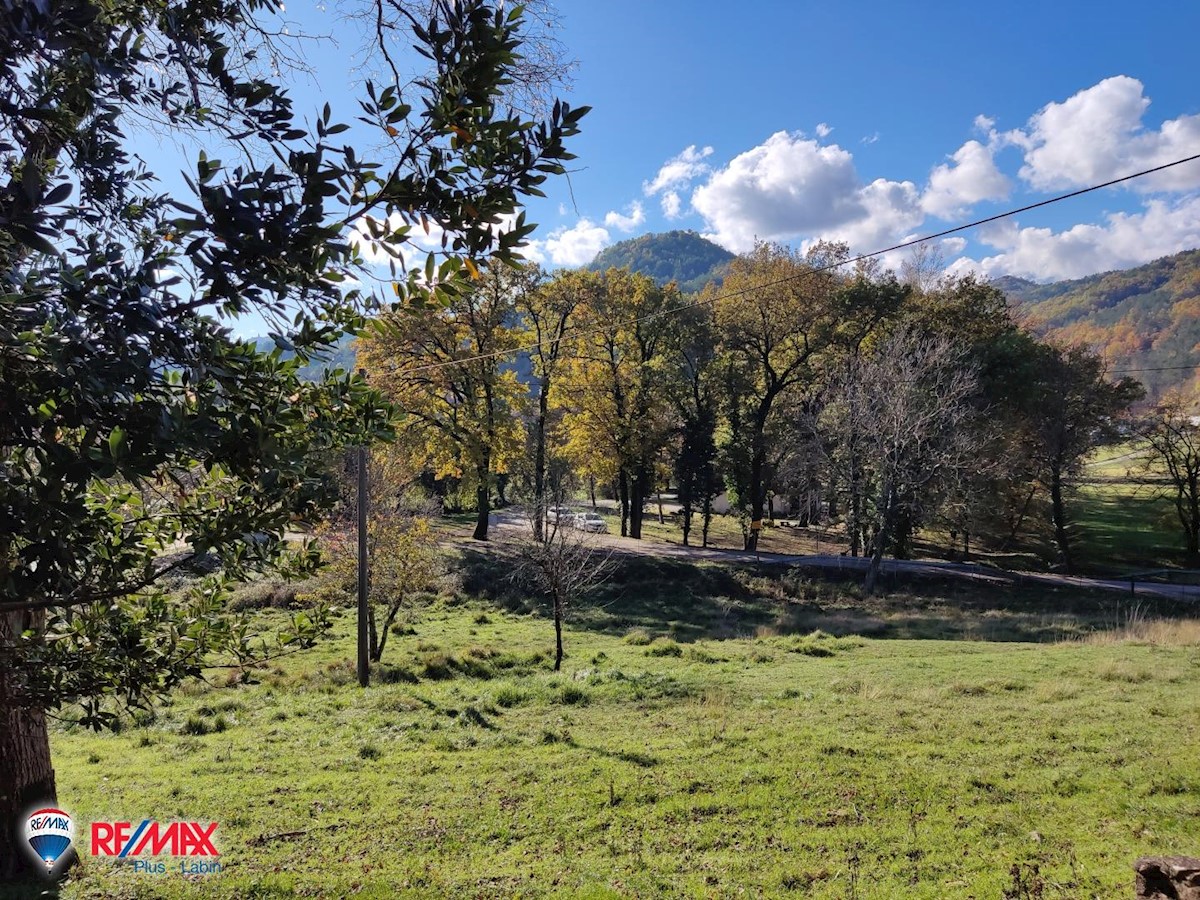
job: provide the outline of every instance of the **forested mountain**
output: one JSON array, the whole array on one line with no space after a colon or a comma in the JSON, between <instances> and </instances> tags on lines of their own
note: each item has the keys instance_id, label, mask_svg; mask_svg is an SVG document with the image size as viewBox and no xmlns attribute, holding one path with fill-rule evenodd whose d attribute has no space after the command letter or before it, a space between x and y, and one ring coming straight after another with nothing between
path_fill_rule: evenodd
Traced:
<instances>
[{"instance_id":1,"label":"forested mountain","mask_svg":"<svg viewBox=\"0 0 1200 900\"><path fill-rule=\"evenodd\" d=\"M327 359L314 359L300 369L300 378L309 381L319 380L325 370L340 369L351 371L355 365L355 336L348 334L342 337L336 350L331 353ZM276 345L270 337L260 336L249 339L261 351L271 351ZM291 358L294 354L288 351L283 351L283 358Z\"/></svg>"},{"instance_id":2,"label":"forested mountain","mask_svg":"<svg viewBox=\"0 0 1200 900\"><path fill-rule=\"evenodd\" d=\"M1007 275L992 282L1014 300L1034 331L1072 344L1081 343L1101 350L1112 371L1140 369L1130 374L1146 386L1150 399L1156 399L1172 388L1180 387L1189 397L1200 400L1200 372L1194 368L1168 368L1180 366L1200 366L1200 250L1193 250L1160 259L1137 268L1103 273L1076 280L1039 284Z\"/></svg>"},{"instance_id":3,"label":"forested mountain","mask_svg":"<svg viewBox=\"0 0 1200 900\"><path fill-rule=\"evenodd\" d=\"M603 250L587 268L593 271L603 272L610 268L628 268L632 271L650 276L661 284L674 280L684 292L698 292L711 280L721 281L725 266L735 255L690 230L676 230L669 232L643 235L619 242Z\"/></svg>"}]
</instances>

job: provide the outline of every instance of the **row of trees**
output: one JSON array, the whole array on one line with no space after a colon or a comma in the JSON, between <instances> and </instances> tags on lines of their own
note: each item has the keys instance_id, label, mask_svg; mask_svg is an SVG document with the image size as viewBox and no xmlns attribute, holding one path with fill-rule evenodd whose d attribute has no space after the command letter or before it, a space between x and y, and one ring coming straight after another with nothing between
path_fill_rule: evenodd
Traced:
<instances>
[{"instance_id":1,"label":"row of trees","mask_svg":"<svg viewBox=\"0 0 1200 900\"><path fill-rule=\"evenodd\" d=\"M619 501L622 535L641 537L643 508L662 483L677 489L684 540L706 542L715 499L722 494L742 524L746 549L755 549L763 520L780 505L807 523L834 520L843 525L851 555L908 555L918 528L939 523L960 537L966 553L972 537L1010 544L1042 529L1052 538L1059 564L1068 571L1075 565L1068 507L1070 482L1092 447L1118 434L1122 417L1142 394L1134 380L1110 381L1095 354L1040 341L1021 328L1000 291L969 278L905 278L864 265L847 272L847 247L823 242L804 253L765 243L732 262L723 284L689 296L630 271L543 273L536 269L494 269L434 317L390 313L360 342L360 358L372 379L408 417L400 439L415 465L474 494L478 518L475 537L486 539L489 505L498 485L516 479L538 510L574 487L599 485Z\"/></svg>"}]
</instances>

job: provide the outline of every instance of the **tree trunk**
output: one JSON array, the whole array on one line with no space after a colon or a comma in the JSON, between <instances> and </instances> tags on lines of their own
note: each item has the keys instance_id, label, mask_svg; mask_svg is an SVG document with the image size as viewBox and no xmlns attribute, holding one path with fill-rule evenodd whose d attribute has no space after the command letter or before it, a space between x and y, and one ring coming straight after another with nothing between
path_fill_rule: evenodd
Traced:
<instances>
[{"instance_id":1,"label":"tree trunk","mask_svg":"<svg viewBox=\"0 0 1200 900\"><path fill-rule=\"evenodd\" d=\"M691 490L680 484L679 491L680 509L679 514L682 536L682 544L689 547L689 537L691 529L693 513L693 503Z\"/></svg>"},{"instance_id":2,"label":"tree trunk","mask_svg":"<svg viewBox=\"0 0 1200 900\"><path fill-rule=\"evenodd\" d=\"M629 537L640 540L642 536L643 509L646 499L646 481L644 471L638 471L631 480L631 495L629 503Z\"/></svg>"},{"instance_id":3,"label":"tree trunk","mask_svg":"<svg viewBox=\"0 0 1200 900\"><path fill-rule=\"evenodd\" d=\"M377 662L380 660L382 652L382 644L379 638L379 632L377 628L374 607L368 602L367 612L368 616L368 656L372 661Z\"/></svg>"},{"instance_id":4,"label":"tree trunk","mask_svg":"<svg viewBox=\"0 0 1200 900\"><path fill-rule=\"evenodd\" d=\"M707 548L709 543L709 534L712 517L712 504L711 491L707 492L703 503L702 520L702 547Z\"/></svg>"},{"instance_id":5,"label":"tree trunk","mask_svg":"<svg viewBox=\"0 0 1200 900\"><path fill-rule=\"evenodd\" d=\"M489 481L490 461L485 461L485 464L477 467L478 482L476 492L477 518L476 525L473 535L473 539L486 542L488 535L490 504L490 486Z\"/></svg>"},{"instance_id":6,"label":"tree trunk","mask_svg":"<svg viewBox=\"0 0 1200 900\"><path fill-rule=\"evenodd\" d=\"M623 468L618 477L618 494L620 510L621 522L620 532L622 537L627 537L629 533L630 500L629 493L629 480L627 474Z\"/></svg>"},{"instance_id":7,"label":"tree trunk","mask_svg":"<svg viewBox=\"0 0 1200 900\"><path fill-rule=\"evenodd\" d=\"M556 635L556 652L554 666L554 671L560 671L562 661L564 656L563 647L562 631L563 623L563 606L561 598L555 596L553 605L555 633Z\"/></svg>"},{"instance_id":8,"label":"tree trunk","mask_svg":"<svg viewBox=\"0 0 1200 900\"><path fill-rule=\"evenodd\" d=\"M871 558L864 583L864 590L869 594L874 594L882 567L882 561L884 549L891 537L893 499L890 486L885 486L883 493L883 506L879 530L875 537Z\"/></svg>"},{"instance_id":9,"label":"tree trunk","mask_svg":"<svg viewBox=\"0 0 1200 900\"><path fill-rule=\"evenodd\" d=\"M1187 499L1188 513L1188 519L1185 530L1186 538L1186 550L1189 563L1194 563L1200 556L1200 477L1195 473L1191 473L1188 479L1188 495Z\"/></svg>"},{"instance_id":10,"label":"tree trunk","mask_svg":"<svg viewBox=\"0 0 1200 900\"><path fill-rule=\"evenodd\" d=\"M21 816L35 808L56 806L55 774L52 767L46 718L42 710L26 708L19 703L19 686L13 682L14 666L0 651L0 883L8 883L32 876L34 871L27 848L20 846ZM43 614L9 613L0 615L0 650L26 629L40 627Z\"/></svg>"},{"instance_id":11,"label":"tree trunk","mask_svg":"<svg viewBox=\"0 0 1200 900\"><path fill-rule=\"evenodd\" d=\"M1050 488L1052 504L1052 515L1056 542L1060 564L1066 574L1073 574L1074 568L1069 539L1062 480L1060 469L1056 468L1052 471Z\"/></svg>"},{"instance_id":12,"label":"tree trunk","mask_svg":"<svg viewBox=\"0 0 1200 900\"><path fill-rule=\"evenodd\" d=\"M594 476L589 476L589 492L592 509L596 510L598 507L596 495L596 482Z\"/></svg>"},{"instance_id":13,"label":"tree trunk","mask_svg":"<svg viewBox=\"0 0 1200 900\"><path fill-rule=\"evenodd\" d=\"M538 414L535 426L534 482L534 521L533 528L535 541L541 542L543 538L547 508L546 495L546 439L545 428L548 415L548 377L542 376L540 388ZM594 479L590 479L593 490L593 507L595 506L594 497Z\"/></svg>"},{"instance_id":14,"label":"tree trunk","mask_svg":"<svg viewBox=\"0 0 1200 900\"><path fill-rule=\"evenodd\" d=\"M759 531L763 519L765 504L765 492L763 488L763 484L765 461L765 453L757 447L752 451L750 474L751 526L745 537L744 546L745 551L753 551L757 550Z\"/></svg>"},{"instance_id":15,"label":"tree trunk","mask_svg":"<svg viewBox=\"0 0 1200 900\"><path fill-rule=\"evenodd\" d=\"M403 604L397 603L390 607L376 644L374 633L374 613L371 614L372 630L372 660L377 662L381 660L390 630Z\"/></svg>"}]
</instances>

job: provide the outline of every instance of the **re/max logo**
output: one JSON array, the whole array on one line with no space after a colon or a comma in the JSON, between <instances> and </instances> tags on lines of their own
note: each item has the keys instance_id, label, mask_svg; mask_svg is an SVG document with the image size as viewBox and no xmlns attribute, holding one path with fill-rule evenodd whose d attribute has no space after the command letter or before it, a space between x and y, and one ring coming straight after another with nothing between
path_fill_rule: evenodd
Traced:
<instances>
[{"instance_id":1,"label":"re/max logo","mask_svg":"<svg viewBox=\"0 0 1200 900\"><path fill-rule=\"evenodd\" d=\"M219 823L173 822L166 825L150 820L143 820L135 829L131 822L92 822L91 827L91 855L123 858L140 855L205 856L220 855L211 840Z\"/></svg>"}]
</instances>

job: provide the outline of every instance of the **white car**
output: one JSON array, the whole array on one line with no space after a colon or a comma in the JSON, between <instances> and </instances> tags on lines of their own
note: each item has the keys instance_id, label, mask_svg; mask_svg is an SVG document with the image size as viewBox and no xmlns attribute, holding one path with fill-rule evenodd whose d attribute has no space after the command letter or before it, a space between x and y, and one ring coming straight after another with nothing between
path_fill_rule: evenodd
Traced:
<instances>
[{"instance_id":1,"label":"white car","mask_svg":"<svg viewBox=\"0 0 1200 900\"><path fill-rule=\"evenodd\" d=\"M570 523L575 514L569 507L563 506L552 506L547 508L546 519L548 523L566 525Z\"/></svg>"},{"instance_id":2,"label":"white car","mask_svg":"<svg viewBox=\"0 0 1200 900\"><path fill-rule=\"evenodd\" d=\"M580 530L591 533L607 533L608 529L607 525L602 517L598 514L594 512L585 512L583 513L575 514L571 519L569 524L573 527Z\"/></svg>"}]
</instances>

